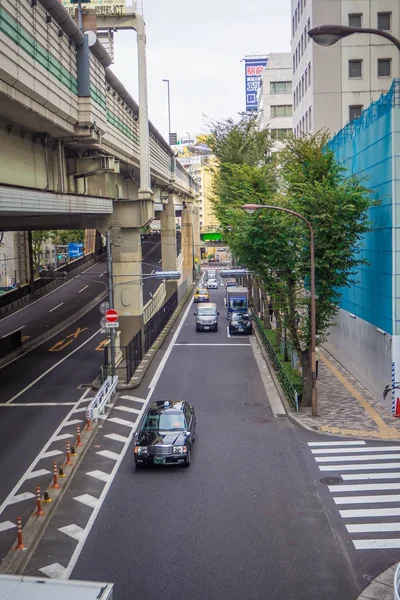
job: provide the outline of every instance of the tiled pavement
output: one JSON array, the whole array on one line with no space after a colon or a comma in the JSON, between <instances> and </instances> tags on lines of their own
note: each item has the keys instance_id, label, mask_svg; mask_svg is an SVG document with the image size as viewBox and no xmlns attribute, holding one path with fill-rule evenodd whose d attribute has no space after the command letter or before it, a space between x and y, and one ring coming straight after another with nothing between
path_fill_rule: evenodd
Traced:
<instances>
[{"instance_id":1,"label":"tiled pavement","mask_svg":"<svg viewBox=\"0 0 400 600\"><path fill-rule=\"evenodd\" d=\"M311 417L311 408L301 408L295 417L299 423L313 429L328 433L350 436L365 437L384 440L400 439L400 418L396 418L391 415L390 408L391 401L389 397L384 403L374 396L331 355L320 347L318 380L317 381L318 405L318 417Z\"/></svg>"}]
</instances>

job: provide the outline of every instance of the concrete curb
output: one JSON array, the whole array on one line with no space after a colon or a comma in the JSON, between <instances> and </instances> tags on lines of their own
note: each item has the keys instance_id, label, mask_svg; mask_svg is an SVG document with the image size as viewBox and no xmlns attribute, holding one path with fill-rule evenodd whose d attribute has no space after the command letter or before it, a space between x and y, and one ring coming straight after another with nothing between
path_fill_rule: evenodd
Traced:
<instances>
[{"instance_id":1,"label":"concrete curb","mask_svg":"<svg viewBox=\"0 0 400 600\"><path fill-rule=\"evenodd\" d=\"M98 430L99 423L93 423L91 431L83 430L81 433L81 441L83 446L79 447L75 446L76 457L71 457L73 465L68 467L64 467L65 478L59 478L60 489L54 490L50 486L46 489L51 499L51 503L44 503L42 498L42 508L45 513L45 516L31 516L28 520L23 528L23 542L26 547L26 550L14 550L17 540L15 542L1 564L0 569L0 574L22 574L26 566L33 554L39 542L47 528L53 515L64 495L69 487L78 468L89 448Z\"/></svg>"},{"instance_id":2,"label":"concrete curb","mask_svg":"<svg viewBox=\"0 0 400 600\"><path fill-rule=\"evenodd\" d=\"M15 351L11 353L4 358L0 360L0 370L17 358L19 358L36 348L55 335L56 335L72 324L90 311L107 296L107 291L104 291L93 299L90 303L85 306L73 315L59 324L34 339Z\"/></svg>"},{"instance_id":3,"label":"concrete curb","mask_svg":"<svg viewBox=\"0 0 400 600\"><path fill-rule=\"evenodd\" d=\"M381 573L368 585L358 597L357 600L394 600L394 577L398 562L394 564L394 565Z\"/></svg>"},{"instance_id":4,"label":"concrete curb","mask_svg":"<svg viewBox=\"0 0 400 600\"><path fill-rule=\"evenodd\" d=\"M118 383L117 390L120 391L139 387L143 380L154 358L161 347L183 309L185 307L188 300L192 296L193 290L196 286L198 282L194 282L190 287L178 304L170 319L151 347L143 358L135 372L135 374L128 383ZM92 384L92 389L99 390L102 384L101 381L101 376L99 375Z\"/></svg>"}]
</instances>

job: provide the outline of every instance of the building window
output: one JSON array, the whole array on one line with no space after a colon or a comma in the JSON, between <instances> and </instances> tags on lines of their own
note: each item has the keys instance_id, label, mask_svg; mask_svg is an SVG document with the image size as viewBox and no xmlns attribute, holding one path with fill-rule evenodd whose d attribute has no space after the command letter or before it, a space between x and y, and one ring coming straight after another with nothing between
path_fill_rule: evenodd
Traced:
<instances>
[{"instance_id":1,"label":"building window","mask_svg":"<svg viewBox=\"0 0 400 600\"><path fill-rule=\"evenodd\" d=\"M271 116L272 118L281 117L291 117L292 115L292 105L271 105Z\"/></svg>"},{"instance_id":2,"label":"building window","mask_svg":"<svg viewBox=\"0 0 400 600\"><path fill-rule=\"evenodd\" d=\"M297 29L298 18L297 11L297 10L296 8L295 13L295 25Z\"/></svg>"},{"instance_id":3,"label":"building window","mask_svg":"<svg viewBox=\"0 0 400 600\"><path fill-rule=\"evenodd\" d=\"M361 78L362 76L362 62L361 58L356 60L350 60L348 61L349 65L349 78Z\"/></svg>"},{"instance_id":4,"label":"building window","mask_svg":"<svg viewBox=\"0 0 400 600\"><path fill-rule=\"evenodd\" d=\"M294 36L295 26L294 16L293 18L292 16L292 37Z\"/></svg>"},{"instance_id":5,"label":"building window","mask_svg":"<svg viewBox=\"0 0 400 600\"><path fill-rule=\"evenodd\" d=\"M363 106L361 105L352 105L350 106L349 107L349 121L351 122L356 119L359 118L363 109Z\"/></svg>"},{"instance_id":6,"label":"building window","mask_svg":"<svg viewBox=\"0 0 400 600\"><path fill-rule=\"evenodd\" d=\"M307 25L307 32L309 32L311 27L310 18L308 18Z\"/></svg>"},{"instance_id":7,"label":"building window","mask_svg":"<svg viewBox=\"0 0 400 600\"><path fill-rule=\"evenodd\" d=\"M309 129L311 132L312 127L311 112L312 110L310 105L309 110Z\"/></svg>"},{"instance_id":8,"label":"building window","mask_svg":"<svg viewBox=\"0 0 400 600\"><path fill-rule=\"evenodd\" d=\"M353 13L348 15L348 25L352 27L362 28L362 14L360 13Z\"/></svg>"},{"instance_id":9,"label":"building window","mask_svg":"<svg viewBox=\"0 0 400 600\"><path fill-rule=\"evenodd\" d=\"M304 37L302 33L301 38L301 56L303 56L304 50Z\"/></svg>"},{"instance_id":10,"label":"building window","mask_svg":"<svg viewBox=\"0 0 400 600\"><path fill-rule=\"evenodd\" d=\"M303 74L302 79L301 87L302 91L302 97L304 97L304 76Z\"/></svg>"},{"instance_id":11,"label":"building window","mask_svg":"<svg viewBox=\"0 0 400 600\"><path fill-rule=\"evenodd\" d=\"M304 30L304 49L306 49L307 45L307 28L305 25Z\"/></svg>"},{"instance_id":12,"label":"building window","mask_svg":"<svg viewBox=\"0 0 400 600\"><path fill-rule=\"evenodd\" d=\"M391 60L392 59L389 58L385 59L378 59L377 64L378 62L377 67L378 77L390 77L391 75Z\"/></svg>"},{"instance_id":13,"label":"building window","mask_svg":"<svg viewBox=\"0 0 400 600\"><path fill-rule=\"evenodd\" d=\"M378 29L390 31L388 30L391 30L391 17L392 13L390 12L379 12L377 15L377 25Z\"/></svg>"},{"instance_id":14,"label":"building window","mask_svg":"<svg viewBox=\"0 0 400 600\"><path fill-rule=\"evenodd\" d=\"M293 53L293 75L295 72L295 56Z\"/></svg>"},{"instance_id":15,"label":"building window","mask_svg":"<svg viewBox=\"0 0 400 600\"><path fill-rule=\"evenodd\" d=\"M308 74L309 86L311 86L311 62L309 62L308 65Z\"/></svg>"},{"instance_id":16,"label":"building window","mask_svg":"<svg viewBox=\"0 0 400 600\"><path fill-rule=\"evenodd\" d=\"M277 82L270 82L270 92L271 94L275 94L292 93L292 82L290 81L281 81Z\"/></svg>"},{"instance_id":17,"label":"building window","mask_svg":"<svg viewBox=\"0 0 400 600\"><path fill-rule=\"evenodd\" d=\"M307 92L307 71L306 69L304 77L305 85L305 92Z\"/></svg>"},{"instance_id":18,"label":"building window","mask_svg":"<svg viewBox=\"0 0 400 600\"><path fill-rule=\"evenodd\" d=\"M285 138L287 135L291 133L291 129L272 129L271 132L273 138L277 140L281 140Z\"/></svg>"}]
</instances>

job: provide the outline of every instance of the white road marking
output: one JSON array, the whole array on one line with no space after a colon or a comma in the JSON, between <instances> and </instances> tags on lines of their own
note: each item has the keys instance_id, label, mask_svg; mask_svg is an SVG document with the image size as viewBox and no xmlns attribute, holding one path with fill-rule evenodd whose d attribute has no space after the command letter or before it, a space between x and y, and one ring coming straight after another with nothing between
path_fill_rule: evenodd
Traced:
<instances>
[{"instance_id":1,"label":"white road marking","mask_svg":"<svg viewBox=\"0 0 400 600\"><path fill-rule=\"evenodd\" d=\"M111 475L100 470L93 470L95 471L87 472L86 475L87 475L104 482L107 483Z\"/></svg>"},{"instance_id":2,"label":"white road marking","mask_svg":"<svg viewBox=\"0 0 400 600\"><path fill-rule=\"evenodd\" d=\"M82 419L76 419L69 421L64 424L64 428L65 427L82 423L83 422ZM76 412L75 410L74 413Z\"/></svg>"},{"instance_id":3,"label":"white road marking","mask_svg":"<svg viewBox=\"0 0 400 600\"><path fill-rule=\"evenodd\" d=\"M18 331L23 329L24 327L25 329L25 325L24 325L22 326L21 326L17 328L12 331L5 334L2 335L8 336Z\"/></svg>"},{"instance_id":4,"label":"white road marking","mask_svg":"<svg viewBox=\"0 0 400 600\"><path fill-rule=\"evenodd\" d=\"M222 346L226 347L227 346L233 348L237 346L251 346L251 344L249 343L185 343L175 343L174 346L187 346L185 347L192 346Z\"/></svg>"},{"instance_id":5,"label":"white road marking","mask_svg":"<svg viewBox=\"0 0 400 600\"><path fill-rule=\"evenodd\" d=\"M0 522L0 532L8 530L17 526L16 525L10 521Z\"/></svg>"},{"instance_id":6,"label":"white road marking","mask_svg":"<svg viewBox=\"0 0 400 600\"><path fill-rule=\"evenodd\" d=\"M378 484L374 483L364 484L342 485L336 485L328 486L330 492L345 492L368 491L393 490L400 490L400 483L391 483L382 483Z\"/></svg>"},{"instance_id":7,"label":"white road marking","mask_svg":"<svg viewBox=\"0 0 400 600\"><path fill-rule=\"evenodd\" d=\"M118 441L124 443L129 439L128 437L113 433L109 434L107 434L103 437L106 437L115 441Z\"/></svg>"},{"instance_id":8,"label":"white road marking","mask_svg":"<svg viewBox=\"0 0 400 600\"><path fill-rule=\"evenodd\" d=\"M140 412L140 410L134 408L123 406L115 406L115 410L125 411L126 412L135 414L139 414Z\"/></svg>"},{"instance_id":9,"label":"white road marking","mask_svg":"<svg viewBox=\"0 0 400 600\"><path fill-rule=\"evenodd\" d=\"M323 457L315 457L316 462L345 462L356 461L377 460L375 461L382 460L389 460L400 459L400 454L382 454L380 455L374 455L352 456L345 456Z\"/></svg>"},{"instance_id":10,"label":"white road marking","mask_svg":"<svg viewBox=\"0 0 400 600\"><path fill-rule=\"evenodd\" d=\"M97 504L99 499L89 494L85 494L72 498L75 500L92 508L96 507Z\"/></svg>"},{"instance_id":11,"label":"white road marking","mask_svg":"<svg viewBox=\"0 0 400 600\"><path fill-rule=\"evenodd\" d=\"M39 569L43 574L52 579L59 579L63 578L66 569L61 564L57 563L53 563L53 564L47 566Z\"/></svg>"},{"instance_id":12,"label":"white road marking","mask_svg":"<svg viewBox=\"0 0 400 600\"><path fill-rule=\"evenodd\" d=\"M108 418L108 422L111 422L126 426L133 428L135 426L135 422L134 422L116 417L111 417L113 418Z\"/></svg>"},{"instance_id":13,"label":"white road marking","mask_svg":"<svg viewBox=\"0 0 400 600\"><path fill-rule=\"evenodd\" d=\"M364 518L385 517L400 516L400 508L382 508L378 509L358 509L338 510L342 518Z\"/></svg>"},{"instance_id":14,"label":"white road marking","mask_svg":"<svg viewBox=\"0 0 400 600\"><path fill-rule=\"evenodd\" d=\"M0 514L2 514L5 509L8 505L13 497L15 497L16 493L35 468L38 463L51 445L56 439L60 433L63 427L63 423L70 418L73 412L73 408L71 410L50 438L41 451L33 461L24 474L19 480L9 494L5 499L0 506ZM90 390L86 389L81 397L78 401L78 403L82 401L85 398L89 391Z\"/></svg>"},{"instance_id":15,"label":"white road marking","mask_svg":"<svg viewBox=\"0 0 400 600\"><path fill-rule=\"evenodd\" d=\"M385 469L400 468L400 463L386 463L381 464L377 463L371 463L369 464L362 464L340 465L320 465L319 468L322 471L336 471L363 470L378 470Z\"/></svg>"},{"instance_id":16,"label":"white road marking","mask_svg":"<svg viewBox=\"0 0 400 600\"><path fill-rule=\"evenodd\" d=\"M162 261L162 260L161 258L158 262L160 265Z\"/></svg>"},{"instance_id":17,"label":"white road marking","mask_svg":"<svg viewBox=\"0 0 400 600\"><path fill-rule=\"evenodd\" d=\"M46 458L48 458L62 454L63 454L62 451L58 450L52 450L50 451L44 452L41 456L40 454L41 459Z\"/></svg>"},{"instance_id":18,"label":"white road marking","mask_svg":"<svg viewBox=\"0 0 400 600\"><path fill-rule=\"evenodd\" d=\"M400 531L400 523L388 522L384 523L374 523L352 524L346 525L346 528L349 533L362 533L383 532Z\"/></svg>"},{"instance_id":19,"label":"white road marking","mask_svg":"<svg viewBox=\"0 0 400 600\"><path fill-rule=\"evenodd\" d=\"M31 479L45 475L50 474L50 471L46 469L39 469L41 470L33 471L26 476L26 480Z\"/></svg>"},{"instance_id":20,"label":"white road marking","mask_svg":"<svg viewBox=\"0 0 400 600\"><path fill-rule=\"evenodd\" d=\"M155 272L155 269L153 269L151 273L152 276Z\"/></svg>"},{"instance_id":21,"label":"white road marking","mask_svg":"<svg viewBox=\"0 0 400 600\"><path fill-rule=\"evenodd\" d=\"M53 312L55 310L64 304L64 302L62 302L53 308L49 310L49 313Z\"/></svg>"},{"instance_id":22,"label":"white road marking","mask_svg":"<svg viewBox=\"0 0 400 600\"><path fill-rule=\"evenodd\" d=\"M8 503L9 504L13 504L30 499L35 497L35 495L29 492L25 492L14 496L13 499L12 497Z\"/></svg>"},{"instance_id":23,"label":"white road marking","mask_svg":"<svg viewBox=\"0 0 400 600\"><path fill-rule=\"evenodd\" d=\"M230 335L229 329L229 326L227 326L227 334L228 338L232 337Z\"/></svg>"},{"instance_id":24,"label":"white road marking","mask_svg":"<svg viewBox=\"0 0 400 600\"><path fill-rule=\"evenodd\" d=\"M363 549L395 549L400 548L400 539L372 539L370 540L353 540L353 543L356 549L362 550Z\"/></svg>"},{"instance_id":25,"label":"white road marking","mask_svg":"<svg viewBox=\"0 0 400 600\"><path fill-rule=\"evenodd\" d=\"M347 453L356 453L375 452L396 451L400 451L400 446L396 446L368 447L367 446L362 448L358 447L356 448L350 447L352 448L337 448L317 449L311 450L313 455L322 454ZM337 458L340 460L340 457Z\"/></svg>"},{"instance_id":26,"label":"white road marking","mask_svg":"<svg viewBox=\"0 0 400 600\"><path fill-rule=\"evenodd\" d=\"M120 399L133 401L136 402L141 403L145 403L146 401L145 399L131 396L127 395L123 395L125 396L120 396Z\"/></svg>"},{"instance_id":27,"label":"white road marking","mask_svg":"<svg viewBox=\"0 0 400 600\"><path fill-rule=\"evenodd\" d=\"M60 532L64 533L69 536L78 541L79 541L84 531L84 529L77 525L73 524L70 525L66 526L65 526L58 529Z\"/></svg>"},{"instance_id":28,"label":"white road marking","mask_svg":"<svg viewBox=\"0 0 400 600\"><path fill-rule=\"evenodd\" d=\"M87 408L88 407L82 407L84 408L79 408L75 410L74 409L74 414L82 412L85 412L86 414Z\"/></svg>"},{"instance_id":29,"label":"white road marking","mask_svg":"<svg viewBox=\"0 0 400 600\"><path fill-rule=\"evenodd\" d=\"M382 473L356 473L342 474L342 479L347 481L350 480L368 480L391 479L400 479L400 472L386 472Z\"/></svg>"},{"instance_id":30,"label":"white road marking","mask_svg":"<svg viewBox=\"0 0 400 600\"><path fill-rule=\"evenodd\" d=\"M71 356L77 352L94 338L102 329L98 329L96 332L81 344L43 373L22 390L4 404L10 404L38 382L39 381L56 368Z\"/></svg>"},{"instance_id":31,"label":"white road marking","mask_svg":"<svg viewBox=\"0 0 400 600\"><path fill-rule=\"evenodd\" d=\"M58 436L53 440L55 441L61 441L68 438L75 437L73 436L75 435L66 433L67 434L62 434Z\"/></svg>"},{"instance_id":32,"label":"white road marking","mask_svg":"<svg viewBox=\"0 0 400 600\"><path fill-rule=\"evenodd\" d=\"M104 273L101 273L99 276L99 278L103 277Z\"/></svg>"},{"instance_id":33,"label":"white road marking","mask_svg":"<svg viewBox=\"0 0 400 600\"><path fill-rule=\"evenodd\" d=\"M118 461L120 454L107 450L104 450L96 452L96 454L113 460Z\"/></svg>"},{"instance_id":34,"label":"white road marking","mask_svg":"<svg viewBox=\"0 0 400 600\"><path fill-rule=\"evenodd\" d=\"M55 403L45 402L43 403L22 403L4 404L0 404L0 407L34 407L32 406L39 407L45 407L66 406L75 406L76 404L75 402L61 403Z\"/></svg>"},{"instance_id":35,"label":"white road marking","mask_svg":"<svg viewBox=\"0 0 400 600\"><path fill-rule=\"evenodd\" d=\"M337 441L332 441L334 442L308 442L308 446L312 447L319 446L341 446L346 445L351 446L362 445L366 445L366 441L345 441L341 442Z\"/></svg>"},{"instance_id":36,"label":"white road marking","mask_svg":"<svg viewBox=\"0 0 400 600\"><path fill-rule=\"evenodd\" d=\"M80 293L89 287L89 285L86 285L86 286L82 288L82 289L77 292Z\"/></svg>"},{"instance_id":37,"label":"white road marking","mask_svg":"<svg viewBox=\"0 0 400 600\"><path fill-rule=\"evenodd\" d=\"M360 496L338 497L333 498L334 502L339 505L348 504L375 504L396 502L400 502L400 495L393 494L393 495Z\"/></svg>"}]
</instances>

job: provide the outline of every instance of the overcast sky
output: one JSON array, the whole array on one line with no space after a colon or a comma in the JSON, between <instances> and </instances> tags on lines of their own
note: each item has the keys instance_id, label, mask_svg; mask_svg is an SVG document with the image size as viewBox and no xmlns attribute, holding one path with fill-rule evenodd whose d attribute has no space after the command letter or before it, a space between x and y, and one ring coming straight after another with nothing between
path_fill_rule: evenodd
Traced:
<instances>
[{"instance_id":1,"label":"overcast sky","mask_svg":"<svg viewBox=\"0 0 400 600\"><path fill-rule=\"evenodd\" d=\"M171 93L171 130L181 135L187 133L201 133L207 130L205 115L212 119L235 117L245 106L244 64L239 61L247 54L265 54L290 51L290 0L144 0L144 13L147 30L147 49L149 116L156 128L168 139L167 84L161 81L169 78ZM114 72L137 101L137 71L136 34L132 32L117 32L116 39Z\"/></svg>"}]
</instances>

